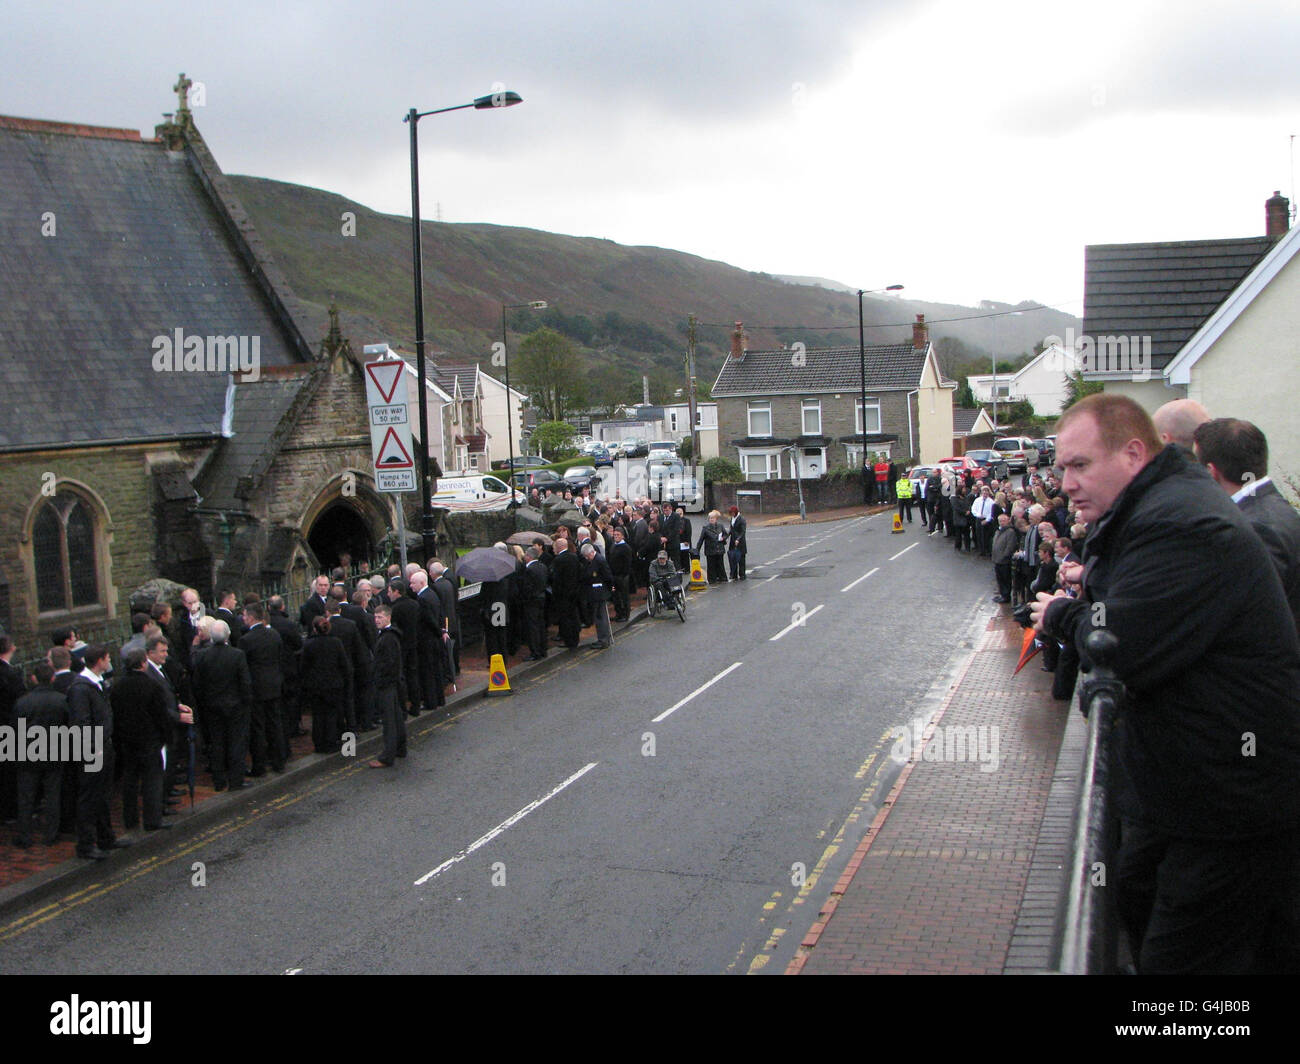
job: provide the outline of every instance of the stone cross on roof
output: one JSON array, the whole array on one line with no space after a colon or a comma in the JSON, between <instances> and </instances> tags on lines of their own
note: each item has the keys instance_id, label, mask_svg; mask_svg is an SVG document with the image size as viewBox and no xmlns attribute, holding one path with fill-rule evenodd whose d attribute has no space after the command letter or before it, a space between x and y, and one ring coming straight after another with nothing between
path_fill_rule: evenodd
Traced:
<instances>
[{"instance_id":1,"label":"stone cross on roof","mask_svg":"<svg viewBox=\"0 0 1300 1064\"><path fill-rule=\"evenodd\" d=\"M173 91L177 93L178 101L177 122L182 123L190 114L188 102L188 92L193 83L182 71L179 75L177 84L173 87Z\"/></svg>"}]
</instances>

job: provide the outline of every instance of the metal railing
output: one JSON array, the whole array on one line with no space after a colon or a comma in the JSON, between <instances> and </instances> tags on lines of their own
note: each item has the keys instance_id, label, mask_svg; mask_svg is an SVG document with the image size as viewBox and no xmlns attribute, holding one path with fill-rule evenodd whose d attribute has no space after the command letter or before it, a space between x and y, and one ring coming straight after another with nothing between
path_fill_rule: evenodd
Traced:
<instances>
[{"instance_id":1,"label":"metal railing","mask_svg":"<svg viewBox=\"0 0 1300 1064\"><path fill-rule=\"evenodd\" d=\"M1088 720L1088 733L1076 807L1058 970L1064 974L1103 974L1117 972L1119 965L1119 935L1113 887L1107 885L1118 841L1117 823L1110 802L1113 756L1111 738L1118 710L1124 698L1124 687L1110 667L1118 642L1112 633L1098 630L1089 635L1085 646L1092 665L1080 685L1071 708L1078 707Z\"/></svg>"}]
</instances>

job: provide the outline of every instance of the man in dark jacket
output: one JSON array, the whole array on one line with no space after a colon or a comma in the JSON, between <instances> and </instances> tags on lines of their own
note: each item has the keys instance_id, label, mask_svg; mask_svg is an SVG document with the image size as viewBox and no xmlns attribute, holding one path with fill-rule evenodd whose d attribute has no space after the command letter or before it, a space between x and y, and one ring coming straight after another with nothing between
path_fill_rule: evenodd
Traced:
<instances>
[{"instance_id":1,"label":"man in dark jacket","mask_svg":"<svg viewBox=\"0 0 1300 1064\"><path fill-rule=\"evenodd\" d=\"M285 758L289 755L289 739L300 734L301 711L299 699L299 656L303 643L301 630L286 614L284 599L277 594L267 600L267 622L280 635L282 646L281 669L284 684L282 693L281 714L283 734L281 748Z\"/></svg>"},{"instance_id":2,"label":"man in dark jacket","mask_svg":"<svg viewBox=\"0 0 1300 1064\"><path fill-rule=\"evenodd\" d=\"M253 695L251 678L245 653L229 644L231 633L225 621L215 621L211 630L212 646L199 657L195 665L193 685L200 712L209 715L212 739L210 757L214 786L217 791L226 789L237 790L250 784L244 779L246 763L250 714Z\"/></svg>"},{"instance_id":3,"label":"man in dark jacket","mask_svg":"<svg viewBox=\"0 0 1300 1064\"><path fill-rule=\"evenodd\" d=\"M414 570L411 575L411 585L419 610L416 637L419 678L418 685L425 709L431 710L445 705L446 673L446 656L444 644L446 634L446 620L441 597L435 588L429 586L427 575L423 570Z\"/></svg>"},{"instance_id":4,"label":"man in dark jacket","mask_svg":"<svg viewBox=\"0 0 1300 1064\"><path fill-rule=\"evenodd\" d=\"M635 554L630 544L626 540L623 527L615 527L612 532L613 542L607 554L607 560L614 578L613 598L616 621L625 622L630 618L630 594L635 562Z\"/></svg>"},{"instance_id":5,"label":"man in dark jacket","mask_svg":"<svg viewBox=\"0 0 1300 1064\"><path fill-rule=\"evenodd\" d=\"M1294 620L1300 628L1300 515L1279 492L1268 474L1268 446L1264 432L1248 421L1224 418L1204 422L1195 431L1195 453L1217 483L1231 496L1265 545L1282 582Z\"/></svg>"},{"instance_id":6,"label":"man in dark jacket","mask_svg":"<svg viewBox=\"0 0 1300 1064\"><path fill-rule=\"evenodd\" d=\"M419 675L418 640L418 631L420 620L420 605L415 599L407 595L407 583L401 579L395 578L389 581L387 592L393 626L396 630L401 642L403 658L403 674L405 682L406 711L412 716L418 716L424 697Z\"/></svg>"},{"instance_id":7,"label":"man in dark jacket","mask_svg":"<svg viewBox=\"0 0 1300 1064\"><path fill-rule=\"evenodd\" d=\"M729 509L730 521L728 550L727 554L730 580L734 581L747 579L745 573L747 549L747 521L737 506L733 505Z\"/></svg>"},{"instance_id":8,"label":"man in dark jacket","mask_svg":"<svg viewBox=\"0 0 1300 1064\"><path fill-rule=\"evenodd\" d=\"M69 724L82 728L87 739L83 746L83 763L72 766L79 778L77 800L77 857L99 860L117 845L112 828L109 806L114 776L113 751L113 716L102 678L111 668L111 654L104 644L94 644L85 649L83 658L85 667L68 688L67 697Z\"/></svg>"},{"instance_id":9,"label":"man in dark jacket","mask_svg":"<svg viewBox=\"0 0 1300 1064\"><path fill-rule=\"evenodd\" d=\"M381 719L383 731L383 751L378 759L368 762L371 768L391 767L397 757L406 757L406 742L405 705L407 698L403 681L403 664L402 633L393 626L391 604L377 604L374 614L377 633L373 675L375 705Z\"/></svg>"},{"instance_id":10,"label":"man in dark jacket","mask_svg":"<svg viewBox=\"0 0 1300 1064\"><path fill-rule=\"evenodd\" d=\"M285 771L285 753L283 746L284 725L281 716L283 642L278 632L267 623L265 612L261 604L251 603L244 607L243 618L247 627L239 648L246 656L252 684L253 699L250 708L250 735L251 775L256 778L264 775L268 764L277 773Z\"/></svg>"},{"instance_id":11,"label":"man in dark jacket","mask_svg":"<svg viewBox=\"0 0 1300 1064\"><path fill-rule=\"evenodd\" d=\"M531 654L529 660L541 660L547 656L547 634L545 622L545 608L549 577L549 571L541 559L542 549L535 545L526 550L527 559L521 579L521 598L525 615L527 639ZM623 549L628 555L627 564L630 565L630 549L624 542Z\"/></svg>"},{"instance_id":12,"label":"man in dark jacket","mask_svg":"<svg viewBox=\"0 0 1300 1064\"><path fill-rule=\"evenodd\" d=\"M613 575L607 563L590 543L584 543L581 549L584 566L583 575L583 588L588 601L591 605L597 636L596 647L606 649L614 645L609 618L608 606L613 586Z\"/></svg>"},{"instance_id":13,"label":"man in dark jacket","mask_svg":"<svg viewBox=\"0 0 1300 1064\"><path fill-rule=\"evenodd\" d=\"M1205 472L1175 447L1162 448L1154 426L1139 404L1123 396L1102 392L1073 405L1058 423L1057 456L1065 472L1063 487L1089 527L1080 598L1040 595L1032 611L1039 630L1075 645L1087 665L1087 636L1103 628L1118 640L1111 665L1128 690L1117 716L1115 801L1123 830L1112 876L1138 968L1142 973L1295 971L1300 965L1296 922L1300 841L1300 644L1277 573L1246 519Z\"/></svg>"},{"instance_id":14,"label":"man in dark jacket","mask_svg":"<svg viewBox=\"0 0 1300 1064\"><path fill-rule=\"evenodd\" d=\"M555 543L555 557L550 570L552 597L558 621L560 639L570 651L577 649L580 637L579 598L581 592L582 564L570 547L568 538L556 538Z\"/></svg>"},{"instance_id":15,"label":"man in dark jacket","mask_svg":"<svg viewBox=\"0 0 1300 1064\"><path fill-rule=\"evenodd\" d=\"M167 702L161 686L146 674L148 663L145 650L138 650L128 655L125 664L125 675L113 685L109 696L114 718L115 732L123 766L122 789L123 825L127 830L133 830L140 825L142 798L144 830L152 832L168 827L163 821L164 798L163 787L163 755L172 727L167 711ZM188 708L181 712L182 723L192 723Z\"/></svg>"},{"instance_id":16,"label":"man in dark jacket","mask_svg":"<svg viewBox=\"0 0 1300 1064\"><path fill-rule=\"evenodd\" d=\"M33 826L38 799L44 802L44 822L41 826L41 839L47 845L53 844L59 835L61 804L61 784L65 766L57 760L29 761L25 759L16 763L17 795L17 819L14 840L15 847L28 848L32 844ZM65 726L68 721L68 703L66 697L51 686L55 668L46 662L39 662L34 669L35 686L15 701L12 719L4 723L17 728L22 720L30 734L43 729L49 735L52 728ZM80 774L81 764L67 765L67 771ZM91 852L82 854L78 856L93 857Z\"/></svg>"},{"instance_id":17,"label":"man in dark jacket","mask_svg":"<svg viewBox=\"0 0 1300 1064\"><path fill-rule=\"evenodd\" d=\"M459 603L457 586L443 564L435 560L428 567L431 580L430 586L438 593L447 622L447 633L450 638L452 667L455 674L460 673L461 629L458 609ZM400 625L400 621L394 616L394 623ZM447 682L453 682L450 677Z\"/></svg>"}]
</instances>

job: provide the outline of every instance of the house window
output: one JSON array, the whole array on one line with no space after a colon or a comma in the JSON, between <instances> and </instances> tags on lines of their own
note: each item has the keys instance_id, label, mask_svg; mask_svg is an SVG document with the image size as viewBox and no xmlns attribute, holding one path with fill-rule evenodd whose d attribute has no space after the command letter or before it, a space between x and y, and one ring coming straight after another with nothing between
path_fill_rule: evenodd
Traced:
<instances>
[{"instance_id":1,"label":"house window","mask_svg":"<svg viewBox=\"0 0 1300 1064\"><path fill-rule=\"evenodd\" d=\"M669 432L676 432L678 427L678 414L676 410L671 410L668 412Z\"/></svg>"},{"instance_id":2,"label":"house window","mask_svg":"<svg viewBox=\"0 0 1300 1064\"><path fill-rule=\"evenodd\" d=\"M771 401L750 401L748 405L748 435L752 437L772 436Z\"/></svg>"},{"instance_id":3,"label":"house window","mask_svg":"<svg viewBox=\"0 0 1300 1064\"><path fill-rule=\"evenodd\" d=\"M747 481L760 481L780 478L780 451L740 451L740 463Z\"/></svg>"},{"instance_id":4,"label":"house window","mask_svg":"<svg viewBox=\"0 0 1300 1064\"><path fill-rule=\"evenodd\" d=\"M802 403L802 431L804 435L821 435L821 410L820 399L805 399Z\"/></svg>"},{"instance_id":5,"label":"house window","mask_svg":"<svg viewBox=\"0 0 1300 1064\"><path fill-rule=\"evenodd\" d=\"M855 401L855 432L859 433L878 434L882 431L879 400L868 397L866 407L866 429L863 428L863 406L861 398Z\"/></svg>"},{"instance_id":6,"label":"house window","mask_svg":"<svg viewBox=\"0 0 1300 1064\"><path fill-rule=\"evenodd\" d=\"M41 505L33 525L32 536L38 612L60 611L99 604L99 588L95 521L87 503L79 496L67 491L61 491Z\"/></svg>"}]
</instances>

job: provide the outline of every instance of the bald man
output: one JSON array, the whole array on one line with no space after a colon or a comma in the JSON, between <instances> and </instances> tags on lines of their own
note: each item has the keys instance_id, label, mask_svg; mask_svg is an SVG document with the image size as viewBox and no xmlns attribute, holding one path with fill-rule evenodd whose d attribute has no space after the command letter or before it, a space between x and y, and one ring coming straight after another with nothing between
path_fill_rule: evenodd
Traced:
<instances>
[{"instance_id":1,"label":"bald man","mask_svg":"<svg viewBox=\"0 0 1300 1064\"><path fill-rule=\"evenodd\" d=\"M1191 399L1179 399L1170 401L1158 408L1151 416L1162 444L1175 443L1189 452L1193 451L1195 430L1203 423L1210 420L1211 416L1203 405Z\"/></svg>"}]
</instances>

